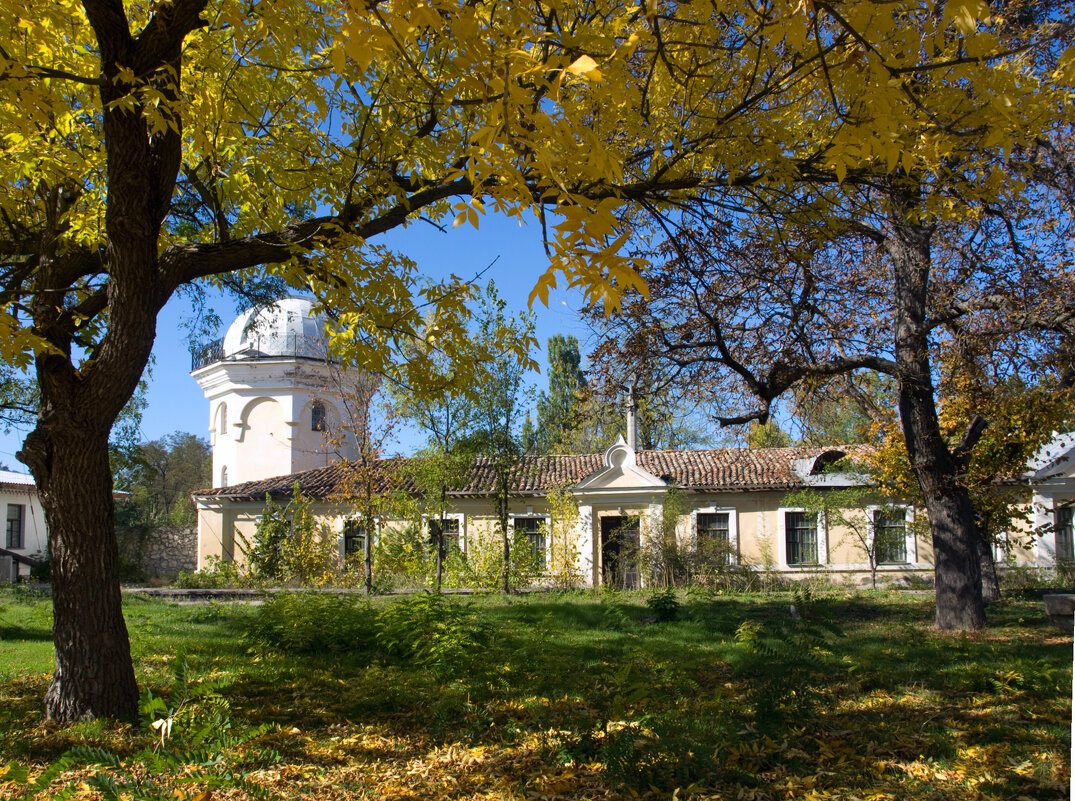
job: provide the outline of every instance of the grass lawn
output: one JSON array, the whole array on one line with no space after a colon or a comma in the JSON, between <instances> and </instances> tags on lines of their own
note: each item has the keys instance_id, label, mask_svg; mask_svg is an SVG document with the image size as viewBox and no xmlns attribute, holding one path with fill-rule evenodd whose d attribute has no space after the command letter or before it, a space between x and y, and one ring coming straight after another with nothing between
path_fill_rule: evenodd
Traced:
<instances>
[{"instance_id":1,"label":"grass lawn","mask_svg":"<svg viewBox=\"0 0 1075 801\"><path fill-rule=\"evenodd\" d=\"M923 595L833 593L807 600L786 595L711 597L681 595L677 620L658 623L643 594L539 595L513 598L377 600L371 608L359 599L292 596L265 607L218 604L179 605L130 597L125 604L139 682L159 700L144 704L149 717L173 718L163 745L147 720L134 726L92 722L63 728L41 722L40 705L52 664L48 600L19 590L0 591L0 764L10 764L0 797L19 797L24 766L31 782L52 764L51 784L27 797L132 798L473 799L729 798L734 799L1054 799L1066 796L1070 742L1072 642L1049 626L1039 597L990 606L990 629L977 635L946 635L932 630L932 599Z\"/></svg>"}]
</instances>

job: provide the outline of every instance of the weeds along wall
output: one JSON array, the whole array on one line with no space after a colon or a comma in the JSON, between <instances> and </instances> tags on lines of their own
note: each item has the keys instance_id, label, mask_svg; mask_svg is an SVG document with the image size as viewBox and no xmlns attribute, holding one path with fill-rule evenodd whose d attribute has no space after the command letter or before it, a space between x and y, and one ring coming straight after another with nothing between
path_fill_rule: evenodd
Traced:
<instances>
[{"instance_id":1,"label":"weeds along wall","mask_svg":"<svg viewBox=\"0 0 1075 801\"><path fill-rule=\"evenodd\" d=\"M603 582L602 522L610 516L638 519L637 565L642 587L755 585L774 586L777 582L820 579L852 585L929 583L933 560L927 520L922 512L901 504L886 504L867 493L838 514L785 491L729 492L695 492L673 488L657 493L612 499L581 495L569 486L512 500L509 524L509 583L514 587L539 586L558 587L597 586ZM450 535L444 553L445 587L494 588L503 568L503 545L491 501L483 497L454 498L446 515ZM235 562L239 571L278 575L277 569L251 565L251 550L257 541L259 522L288 512L272 512L262 501L201 502L199 512L198 565L203 569L219 562ZM355 516L343 503L305 502L308 534L298 539L305 549L283 581L351 584L360 558L345 552L344 529ZM428 586L433 564L427 516L381 518L374 536L373 571L376 587L386 589ZM1032 533L1025 523L1012 529L1010 548L997 551L1000 566L1052 568L1037 559ZM867 549L879 510L885 510L905 528L901 545L887 561ZM811 520L809 558L792 550L804 514ZM277 498L281 509L295 499ZM757 574L757 581L746 581L746 572ZM717 537L713 520L723 521ZM287 523L286 535L294 535L294 525Z\"/></svg>"}]
</instances>

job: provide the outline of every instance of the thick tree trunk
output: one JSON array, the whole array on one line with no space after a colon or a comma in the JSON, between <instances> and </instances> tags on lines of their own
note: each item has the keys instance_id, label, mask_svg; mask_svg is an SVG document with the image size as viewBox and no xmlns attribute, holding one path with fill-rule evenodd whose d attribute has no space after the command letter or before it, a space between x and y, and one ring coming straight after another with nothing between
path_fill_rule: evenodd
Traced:
<instances>
[{"instance_id":1,"label":"thick tree trunk","mask_svg":"<svg viewBox=\"0 0 1075 801\"><path fill-rule=\"evenodd\" d=\"M930 362L927 318L931 261L931 228L910 221L917 207L914 191L895 185L889 192L894 233L886 245L894 266L896 331L894 345L899 383L898 400L901 422L911 466L920 486L929 518L934 551L936 627L946 630L978 630L986 625L977 546L977 526L969 492L958 482L959 466L941 432L938 418Z\"/></svg>"},{"instance_id":2,"label":"thick tree trunk","mask_svg":"<svg viewBox=\"0 0 1075 801\"><path fill-rule=\"evenodd\" d=\"M113 523L112 483L108 455L108 429L89 431L67 428L45 434L39 429L29 436L20 455L29 463L39 487L49 529L49 550L54 612L55 673L45 699L46 718L64 723L104 716L130 720L138 715L138 691L132 664L128 635L122 612L118 572L118 552Z\"/></svg>"}]
</instances>

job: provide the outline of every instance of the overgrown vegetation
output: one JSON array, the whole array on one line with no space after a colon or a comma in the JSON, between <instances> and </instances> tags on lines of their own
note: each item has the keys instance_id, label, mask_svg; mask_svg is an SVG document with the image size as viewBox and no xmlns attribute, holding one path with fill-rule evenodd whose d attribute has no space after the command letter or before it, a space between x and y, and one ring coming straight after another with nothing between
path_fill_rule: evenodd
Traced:
<instances>
[{"instance_id":1,"label":"overgrown vegetation","mask_svg":"<svg viewBox=\"0 0 1075 801\"><path fill-rule=\"evenodd\" d=\"M51 668L46 597L6 591L0 601L6 659L0 667L0 761L8 763L0 795L42 799L60 796L177 799L274 797L303 799L508 798L812 798L1053 799L1065 791L1067 777L1071 640L1050 629L1038 599L1002 601L992 614L993 628L976 636L947 635L932 629L930 597L869 591L819 594L800 590L797 594L749 595L578 593L464 600L426 593L395 600L301 592L275 595L265 606L184 605L129 599L126 608L140 680L147 688L138 727L96 722L63 727L42 724L38 699ZM671 607L676 617L652 626L655 607Z\"/></svg>"}]
</instances>

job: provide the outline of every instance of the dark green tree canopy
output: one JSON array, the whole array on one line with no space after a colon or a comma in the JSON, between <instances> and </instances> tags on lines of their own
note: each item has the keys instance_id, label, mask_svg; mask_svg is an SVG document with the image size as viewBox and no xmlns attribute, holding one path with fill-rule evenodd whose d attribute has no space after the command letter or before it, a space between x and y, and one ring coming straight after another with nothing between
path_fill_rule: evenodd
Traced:
<instances>
[{"instance_id":1,"label":"dark green tree canopy","mask_svg":"<svg viewBox=\"0 0 1075 801\"><path fill-rule=\"evenodd\" d=\"M551 453L563 450L565 441L582 423L582 406L588 388L586 378L581 366L581 357L577 337L558 334L548 339L548 389L538 395L536 429L533 433L534 450L538 453Z\"/></svg>"}]
</instances>

